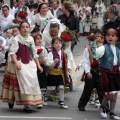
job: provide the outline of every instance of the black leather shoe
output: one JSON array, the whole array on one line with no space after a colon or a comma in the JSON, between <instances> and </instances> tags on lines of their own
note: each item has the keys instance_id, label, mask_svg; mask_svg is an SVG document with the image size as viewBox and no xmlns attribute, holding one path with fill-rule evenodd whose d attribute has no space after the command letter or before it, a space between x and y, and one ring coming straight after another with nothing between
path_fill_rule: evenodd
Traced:
<instances>
[{"instance_id":1,"label":"black leather shoe","mask_svg":"<svg viewBox=\"0 0 120 120\"><path fill-rule=\"evenodd\" d=\"M85 108L83 106L79 106L79 111L85 111Z\"/></svg>"},{"instance_id":2,"label":"black leather shoe","mask_svg":"<svg viewBox=\"0 0 120 120\"><path fill-rule=\"evenodd\" d=\"M9 108L12 109L14 106L14 102L10 103L8 103Z\"/></svg>"},{"instance_id":3,"label":"black leather shoe","mask_svg":"<svg viewBox=\"0 0 120 120\"><path fill-rule=\"evenodd\" d=\"M24 107L23 110L24 112L31 113L33 111L28 107Z\"/></svg>"}]
</instances>

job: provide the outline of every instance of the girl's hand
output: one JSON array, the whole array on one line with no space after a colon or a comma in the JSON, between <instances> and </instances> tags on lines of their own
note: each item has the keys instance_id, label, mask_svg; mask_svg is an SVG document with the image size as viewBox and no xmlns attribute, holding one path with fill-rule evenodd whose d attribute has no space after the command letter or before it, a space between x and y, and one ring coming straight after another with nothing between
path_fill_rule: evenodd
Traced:
<instances>
[{"instance_id":1,"label":"girl's hand","mask_svg":"<svg viewBox=\"0 0 120 120\"><path fill-rule=\"evenodd\" d=\"M87 78L90 79L92 79L92 75L89 71L87 74Z\"/></svg>"},{"instance_id":2,"label":"girl's hand","mask_svg":"<svg viewBox=\"0 0 120 120\"><path fill-rule=\"evenodd\" d=\"M78 66L75 71L76 73L78 69L78 72L80 70L80 66Z\"/></svg>"},{"instance_id":3,"label":"girl's hand","mask_svg":"<svg viewBox=\"0 0 120 120\"><path fill-rule=\"evenodd\" d=\"M58 63L59 59L58 60L57 58L53 60L55 61L53 62Z\"/></svg>"},{"instance_id":4,"label":"girl's hand","mask_svg":"<svg viewBox=\"0 0 120 120\"><path fill-rule=\"evenodd\" d=\"M16 65L17 70L21 70L21 65L18 61L15 65Z\"/></svg>"},{"instance_id":5,"label":"girl's hand","mask_svg":"<svg viewBox=\"0 0 120 120\"><path fill-rule=\"evenodd\" d=\"M38 66L38 70L42 73L43 72L43 68L40 66Z\"/></svg>"}]
</instances>

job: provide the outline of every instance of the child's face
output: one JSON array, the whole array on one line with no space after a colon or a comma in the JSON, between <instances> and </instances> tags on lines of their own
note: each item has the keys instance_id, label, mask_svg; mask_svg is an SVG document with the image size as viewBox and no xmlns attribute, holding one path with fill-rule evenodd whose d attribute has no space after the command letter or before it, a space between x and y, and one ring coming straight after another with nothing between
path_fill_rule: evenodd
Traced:
<instances>
[{"instance_id":1,"label":"child's face","mask_svg":"<svg viewBox=\"0 0 120 120\"><path fill-rule=\"evenodd\" d=\"M109 31L105 37L105 38L107 42L108 43L112 45L115 45L115 43L118 39L118 37L116 35L114 30L110 30L112 31Z\"/></svg>"},{"instance_id":2,"label":"child's face","mask_svg":"<svg viewBox=\"0 0 120 120\"><path fill-rule=\"evenodd\" d=\"M28 36L28 34L30 31L30 27L28 23L23 23L20 28L20 32L22 36Z\"/></svg>"},{"instance_id":3,"label":"child's face","mask_svg":"<svg viewBox=\"0 0 120 120\"><path fill-rule=\"evenodd\" d=\"M62 44L59 40L55 40L55 44L54 42L53 46L57 51L61 49L62 48Z\"/></svg>"},{"instance_id":4,"label":"child's face","mask_svg":"<svg viewBox=\"0 0 120 120\"><path fill-rule=\"evenodd\" d=\"M49 30L51 37L55 37L58 36L59 28L57 27L53 28L50 28L50 32Z\"/></svg>"},{"instance_id":5,"label":"child's face","mask_svg":"<svg viewBox=\"0 0 120 120\"><path fill-rule=\"evenodd\" d=\"M41 46L42 42L42 40L40 36L37 36L35 40L35 45L37 46Z\"/></svg>"},{"instance_id":6,"label":"child's face","mask_svg":"<svg viewBox=\"0 0 120 120\"><path fill-rule=\"evenodd\" d=\"M8 38L12 37L12 36L11 32L7 32L7 34Z\"/></svg>"},{"instance_id":7,"label":"child's face","mask_svg":"<svg viewBox=\"0 0 120 120\"><path fill-rule=\"evenodd\" d=\"M15 36L16 35L20 33L19 32L18 28L13 28L13 32Z\"/></svg>"}]
</instances>

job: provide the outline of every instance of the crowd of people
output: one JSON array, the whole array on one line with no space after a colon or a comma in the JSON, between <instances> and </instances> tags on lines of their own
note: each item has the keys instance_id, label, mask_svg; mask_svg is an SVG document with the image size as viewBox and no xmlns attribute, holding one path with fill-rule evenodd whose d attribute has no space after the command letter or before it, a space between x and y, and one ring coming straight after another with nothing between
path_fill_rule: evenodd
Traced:
<instances>
[{"instance_id":1,"label":"crowd of people","mask_svg":"<svg viewBox=\"0 0 120 120\"><path fill-rule=\"evenodd\" d=\"M43 105L47 105L48 96L55 90L58 93L59 99L58 103L62 109L68 109L68 106L64 102L64 95L65 87L70 83L70 79L74 80L73 71L79 70L81 66L84 70L82 77L82 79L85 83L84 89L78 103L78 107L80 111L85 111L85 107L88 102L100 103L100 113L103 118L107 118L107 112L112 119L119 120L120 118L119 116L115 115L114 110L118 92L120 89L119 57L120 39L120 16L119 18L120 10L120 3L116 4L106 7L102 1L103 0L99 0L94 4L89 2L81 3L79 7L75 0L71 2L68 0L62 0L61 6L57 0L30 0L24 4L23 0L15 0L14 6L11 8L9 5L5 4L3 0L0 0L0 67L5 66L5 71L3 80L2 85L2 90L0 98L3 102L7 102L10 109L14 107L15 101L17 105L24 105L23 111L28 112L33 112L29 106L34 106L39 109L43 107ZM68 40L68 36L62 35L66 30L73 31L76 39L82 35L89 36L95 36L94 42L89 40L89 45L86 45L85 49L83 53L83 57L78 67L76 67L73 56L72 52L74 48L77 43L77 41ZM93 66L97 62L99 66ZM93 102L93 99L93 94L95 94L95 98ZM66 41L63 41L63 37L65 37ZM107 102L110 101L110 104ZM90 33L94 32L94 34Z\"/></svg>"}]
</instances>

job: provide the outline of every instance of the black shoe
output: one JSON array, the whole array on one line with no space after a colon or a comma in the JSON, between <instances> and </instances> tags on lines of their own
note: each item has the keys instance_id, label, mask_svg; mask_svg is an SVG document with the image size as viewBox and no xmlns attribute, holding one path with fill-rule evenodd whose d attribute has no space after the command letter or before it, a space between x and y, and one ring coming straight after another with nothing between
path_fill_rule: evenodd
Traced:
<instances>
[{"instance_id":1,"label":"black shoe","mask_svg":"<svg viewBox=\"0 0 120 120\"><path fill-rule=\"evenodd\" d=\"M14 102L10 102L12 103L8 103L9 108L12 109L14 106Z\"/></svg>"},{"instance_id":2,"label":"black shoe","mask_svg":"<svg viewBox=\"0 0 120 120\"><path fill-rule=\"evenodd\" d=\"M79 111L85 111L85 108L82 106L80 106L78 107Z\"/></svg>"},{"instance_id":3,"label":"black shoe","mask_svg":"<svg viewBox=\"0 0 120 120\"><path fill-rule=\"evenodd\" d=\"M24 107L23 110L24 112L31 113L33 111L28 107Z\"/></svg>"}]
</instances>

